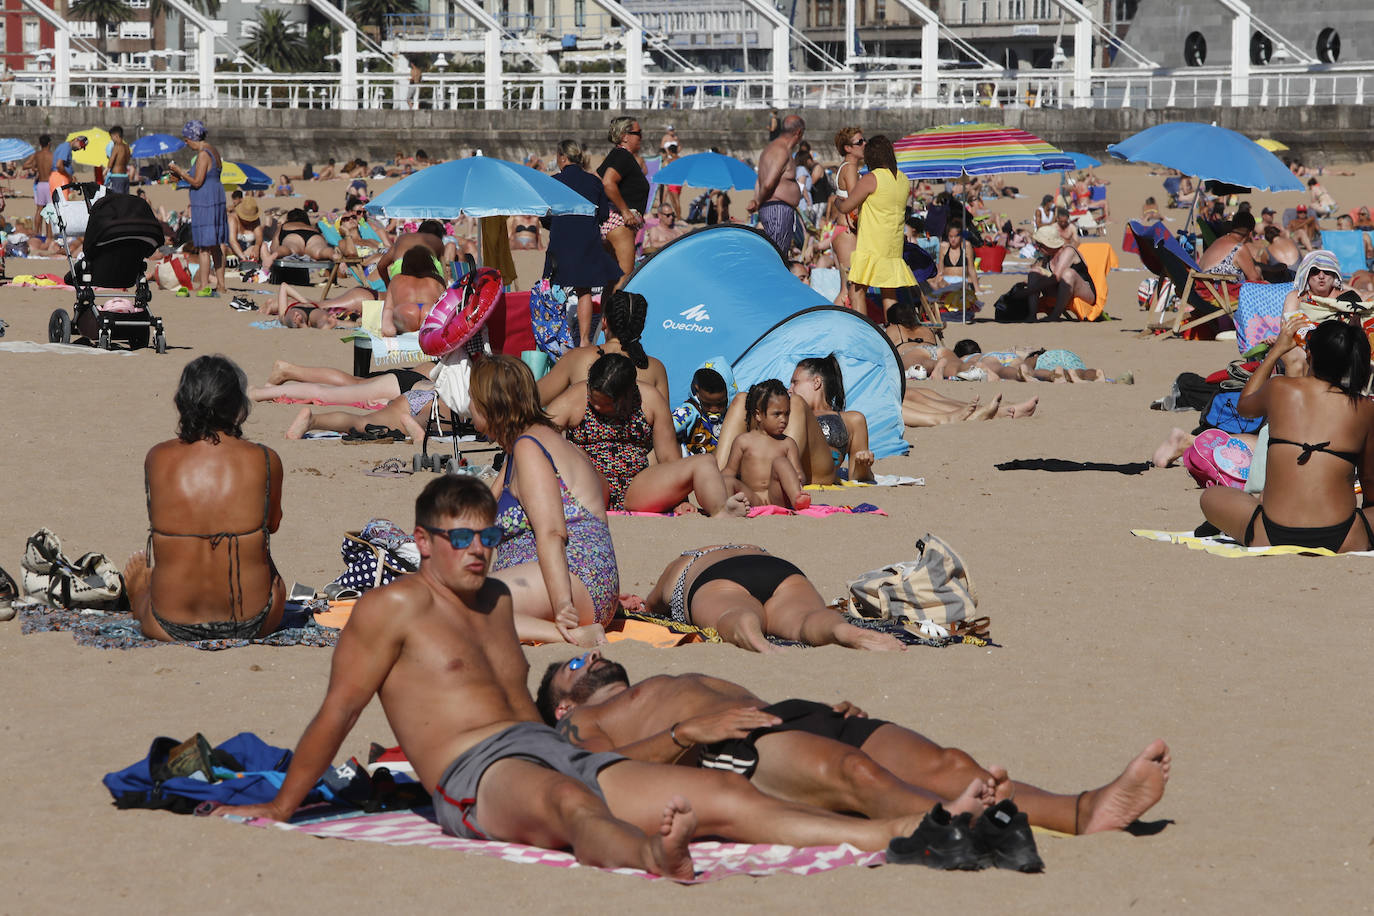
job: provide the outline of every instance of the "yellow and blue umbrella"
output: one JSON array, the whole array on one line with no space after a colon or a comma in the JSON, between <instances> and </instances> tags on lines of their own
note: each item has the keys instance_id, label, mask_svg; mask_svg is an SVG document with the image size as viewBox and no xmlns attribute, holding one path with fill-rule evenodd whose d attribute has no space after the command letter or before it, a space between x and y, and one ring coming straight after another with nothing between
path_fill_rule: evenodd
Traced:
<instances>
[{"instance_id":1,"label":"yellow and blue umbrella","mask_svg":"<svg viewBox=\"0 0 1374 916\"><path fill-rule=\"evenodd\" d=\"M73 150L73 161L78 164L99 167L105 167L108 163L111 138L107 131L98 127L91 127L70 132L65 139L69 142L78 136L85 136L88 142L86 147L81 151Z\"/></svg>"},{"instance_id":2,"label":"yellow and blue umbrella","mask_svg":"<svg viewBox=\"0 0 1374 916\"><path fill-rule=\"evenodd\" d=\"M919 180L952 180L966 174L971 176L1010 173L1035 173L1071 170L1076 166L1068 155L1040 138L1026 131L1001 125L971 122L962 122L952 125L939 126L920 131L897 140L894 145L898 167L908 178Z\"/></svg>"}]
</instances>

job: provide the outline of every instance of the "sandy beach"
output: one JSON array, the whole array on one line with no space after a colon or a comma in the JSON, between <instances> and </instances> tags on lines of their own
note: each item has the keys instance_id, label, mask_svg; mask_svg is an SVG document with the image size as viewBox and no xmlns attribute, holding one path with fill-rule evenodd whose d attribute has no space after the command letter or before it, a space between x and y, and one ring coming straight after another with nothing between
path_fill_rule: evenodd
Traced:
<instances>
[{"instance_id":1,"label":"sandy beach","mask_svg":"<svg viewBox=\"0 0 1374 916\"><path fill-rule=\"evenodd\" d=\"M688 547L731 541L755 542L803 567L826 596L839 596L856 573L911 556L913 540L932 531L964 554L998 645L868 654L832 647L762 657L717 644L665 650L622 644L610 652L636 676L701 671L739 681L767 699L848 700L1054 791L1075 792L1105 783L1156 736L1170 742L1174 775L1144 834L1040 839L1044 875L940 873L915 867L847 868L809 877L735 878L692 888L597 872L508 863L452 852L330 840L158 812L116 811L99 778L144 756L153 737L204 733L214 744L246 729L277 745L293 746L324 693L329 650L261 647L204 653L178 646L113 652L79 647L66 632L21 636L18 620L0 624L4 786L0 913L135 912L580 911L689 906L710 912L874 910L1142 913L1358 912L1370 909L1374 847L1363 813L1371 806L1371 712L1358 713L1374 623L1365 616L1374 562L1366 558L1222 558L1132 537L1130 528L1191 529L1202 520L1195 483L1178 467L1141 474L996 471L994 464L1020 457L1127 463L1146 459L1174 425L1192 429L1198 415L1149 411L1181 371L1209 373L1237 357L1234 343L1140 340L1139 259L1126 253L1110 280L1109 321L1091 324L949 326L946 341L973 336L989 350L1021 345L1070 348L1113 376L1133 371L1135 386L940 382L929 386L954 397L1041 397L1035 417L907 430L911 454L878 462L877 471L925 477L925 486L822 494L821 502L874 502L889 515L741 520L613 518L623 590L644 594L670 558ZM175 435L174 387L185 362L201 353L226 353L260 384L276 359L348 368L353 351L336 332L251 328L257 314L231 311L227 298L203 300L154 291L153 310L166 323L170 353L0 353L0 385L10 392L0 564L17 577L25 538L43 525L58 533L69 556L100 549L119 564L147 538L141 462L150 446ZM258 405L244 433L277 449L285 464L284 520L271 548L285 578L321 587L340 572L340 536L377 516L411 527L414 499L431 475L379 480L364 473L387 457L411 458L413 446L284 440L295 406ZM70 292L9 287L0 292L7 341L45 341L49 313L72 305ZM1109 166L1112 244L1162 180L1141 166ZM338 756L364 755L370 742L395 743L378 704L371 704ZM992 210L1025 220L1056 177L1007 176L1023 195ZM1374 202L1368 164L1355 176L1322 179L1345 210ZM297 182L297 195L340 207L346 182ZM64 273L66 262L10 259L7 273ZM527 650L534 675L570 649L548 645ZM518 255L521 288L537 277L541 255ZM1292 207L1307 196L1255 194L1254 206ZM183 208L186 193L158 186L153 202ZM987 312L1015 277L990 275ZM32 213L22 197L9 200L10 216ZM1174 229L1187 211L1169 210Z\"/></svg>"}]
</instances>

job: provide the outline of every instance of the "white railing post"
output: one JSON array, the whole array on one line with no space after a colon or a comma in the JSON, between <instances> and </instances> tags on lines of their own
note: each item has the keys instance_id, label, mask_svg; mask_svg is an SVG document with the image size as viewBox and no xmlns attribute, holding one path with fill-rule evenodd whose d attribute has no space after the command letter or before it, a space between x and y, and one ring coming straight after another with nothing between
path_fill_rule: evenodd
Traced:
<instances>
[{"instance_id":1,"label":"white railing post","mask_svg":"<svg viewBox=\"0 0 1374 916\"><path fill-rule=\"evenodd\" d=\"M638 108L644 107L645 101L643 66L643 31L639 28L628 28L625 33L625 50L626 54L625 75L626 96L630 106Z\"/></svg>"},{"instance_id":2,"label":"white railing post","mask_svg":"<svg viewBox=\"0 0 1374 916\"><path fill-rule=\"evenodd\" d=\"M484 34L484 80L485 106L486 110L500 110L503 106L502 65L501 54L501 34L497 29L489 28Z\"/></svg>"},{"instance_id":3,"label":"white railing post","mask_svg":"<svg viewBox=\"0 0 1374 916\"><path fill-rule=\"evenodd\" d=\"M1231 53L1230 76L1231 83L1230 100L1231 107L1247 107L1249 103L1249 92L1250 70L1249 45L1252 22L1248 7L1241 5L1231 22Z\"/></svg>"},{"instance_id":4,"label":"white railing post","mask_svg":"<svg viewBox=\"0 0 1374 916\"><path fill-rule=\"evenodd\" d=\"M56 106L64 107L72 104L70 89L70 70L71 62L70 39L69 33L64 29L57 29L55 33L54 62L54 77L52 97L52 103Z\"/></svg>"},{"instance_id":5,"label":"white railing post","mask_svg":"<svg viewBox=\"0 0 1374 916\"><path fill-rule=\"evenodd\" d=\"M208 30L202 30L198 33L197 52L198 64L199 90L203 106L208 107L215 107L214 34Z\"/></svg>"},{"instance_id":6,"label":"white railing post","mask_svg":"<svg viewBox=\"0 0 1374 916\"><path fill-rule=\"evenodd\" d=\"M773 106L781 109L789 106L789 86L791 71L791 45L789 29L786 24L774 25L772 40L772 84Z\"/></svg>"},{"instance_id":7,"label":"white railing post","mask_svg":"<svg viewBox=\"0 0 1374 916\"><path fill-rule=\"evenodd\" d=\"M356 110L358 106L357 45L357 37L355 32L346 29L341 32L339 97L339 108L343 110Z\"/></svg>"},{"instance_id":8,"label":"white railing post","mask_svg":"<svg viewBox=\"0 0 1374 916\"><path fill-rule=\"evenodd\" d=\"M939 26L934 22L925 22L922 27L921 38L921 97L922 107L933 107L937 104L939 88L938 32Z\"/></svg>"}]
</instances>

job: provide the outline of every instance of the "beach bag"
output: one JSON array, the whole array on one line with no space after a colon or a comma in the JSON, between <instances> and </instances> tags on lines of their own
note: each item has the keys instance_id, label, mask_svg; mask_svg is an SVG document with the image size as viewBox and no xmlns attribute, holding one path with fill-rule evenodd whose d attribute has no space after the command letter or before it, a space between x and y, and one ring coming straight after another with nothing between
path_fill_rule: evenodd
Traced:
<instances>
[{"instance_id":1,"label":"beach bag","mask_svg":"<svg viewBox=\"0 0 1374 916\"><path fill-rule=\"evenodd\" d=\"M182 288L191 289L193 280L185 256L181 254L176 254L161 261L157 266L155 276L158 287L163 290L173 290Z\"/></svg>"},{"instance_id":2,"label":"beach bag","mask_svg":"<svg viewBox=\"0 0 1374 916\"><path fill-rule=\"evenodd\" d=\"M577 346L567 314L568 294L563 287L552 284L551 279L543 278L530 289L530 309L532 330L538 348L555 361Z\"/></svg>"},{"instance_id":3,"label":"beach bag","mask_svg":"<svg viewBox=\"0 0 1374 916\"><path fill-rule=\"evenodd\" d=\"M1197 436L1182 457L1181 462L1200 487L1225 486L1244 490L1253 456L1251 449L1245 442L1218 429L1208 429Z\"/></svg>"},{"instance_id":4,"label":"beach bag","mask_svg":"<svg viewBox=\"0 0 1374 916\"><path fill-rule=\"evenodd\" d=\"M1231 434L1250 433L1257 433L1265 421L1264 417L1247 418L1238 414L1236 407L1241 395L1240 390L1221 390L1211 397L1206 408L1202 411L1200 423L1195 432L1209 428L1215 428Z\"/></svg>"},{"instance_id":5,"label":"beach bag","mask_svg":"<svg viewBox=\"0 0 1374 916\"><path fill-rule=\"evenodd\" d=\"M1017 322L1024 321L1030 312L1031 304L1027 284L1022 281L1014 284L1007 292L997 300L994 306L995 318L996 322Z\"/></svg>"},{"instance_id":6,"label":"beach bag","mask_svg":"<svg viewBox=\"0 0 1374 916\"><path fill-rule=\"evenodd\" d=\"M915 543L918 559L900 562L867 572L848 584L849 593L848 612L854 616L872 619L901 619L917 625L932 624L948 629L970 620L977 605L977 596L963 560L945 540L928 533Z\"/></svg>"},{"instance_id":7,"label":"beach bag","mask_svg":"<svg viewBox=\"0 0 1374 916\"><path fill-rule=\"evenodd\" d=\"M333 581L341 586L363 592L387 584L402 575L414 572L418 569L418 551L412 537L388 520L372 519L361 531L345 533L340 550L346 569Z\"/></svg>"}]
</instances>

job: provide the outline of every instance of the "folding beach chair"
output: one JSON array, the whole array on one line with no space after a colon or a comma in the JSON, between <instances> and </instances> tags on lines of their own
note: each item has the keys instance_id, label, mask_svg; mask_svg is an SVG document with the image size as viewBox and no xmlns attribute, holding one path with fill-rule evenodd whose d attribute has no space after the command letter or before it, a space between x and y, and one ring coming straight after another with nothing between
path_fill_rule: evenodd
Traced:
<instances>
[{"instance_id":1,"label":"folding beach chair","mask_svg":"<svg viewBox=\"0 0 1374 916\"><path fill-rule=\"evenodd\" d=\"M378 278L370 280L366 278L363 266L363 259L359 257L347 258L342 257L331 269L327 278L323 296L327 297L330 290L338 278L341 270L346 270L360 286L371 289L376 292L385 293L386 285ZM328 244L337 249L343 240L336 224L326 219L318 219L316 225L323 238Z\"/></svg>"},{"instance_id":2,"label":"folding beach chair","mask_svg":"<svg viewBox=\"0 0 1374 916\"><path fill-rule=\"evenodd\" d=\"M1323 230L1322 235L1322 246L1336 255L1342 275L1349 277L1357 271L1368 269L1369 260L1366 254L1365 242L1366 232L1359 230Z\"/></svg>"},{"instance_id":3,"label":"folding beach chair","mask_svg":"<svg viewBox=\"0 0 1374 916\"><path fill-rule=\"evenodd\" d=\"M1177 176L1173 176L1166 178L1163 182L1163 189L1169 197L1169 202L1168 206L1171 208L1179 208L1178 196L1181 186L1181 177Z\"/></svg>"},{"instance_id":4,"label":"folding beach chair","mask_svg":"<svg viewBox=\"0 0 1374 916\"><path fill-rule=\"evenodd\" d=\"M1244 278L1239 274L1221 275L1204 272L1177 240L1170 239L1157 242L1156 252L1175 288L1180 291L1178 298L1180 303L1171 333L1176 336L1226 315L1235 317L1235 301L1233 287L1238 287ZM1202 314L1184 323L1186 313L1184 305L1191 306L1194 315Z\"/></svg>"}]
</instances>

